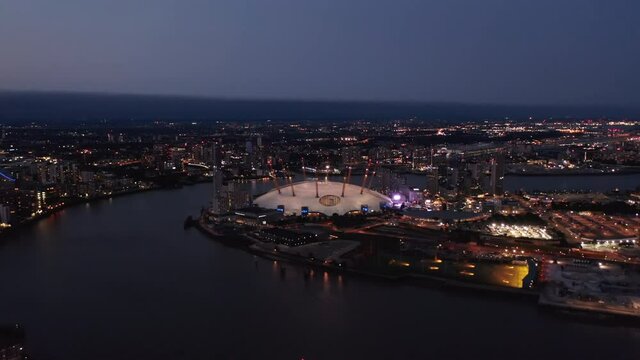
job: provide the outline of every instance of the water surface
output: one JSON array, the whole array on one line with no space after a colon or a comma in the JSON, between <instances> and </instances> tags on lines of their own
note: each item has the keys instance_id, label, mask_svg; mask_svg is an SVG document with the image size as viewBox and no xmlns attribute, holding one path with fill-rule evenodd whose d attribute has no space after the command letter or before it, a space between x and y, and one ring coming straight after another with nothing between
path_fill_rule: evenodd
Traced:
<instances>
[{"instance_id":1,"label":"water surface","mask_svg":"<svg viewBox=\"0 0 640 360\"><path fill-rule=\"evenodd\" d=\"M0 248L0 323L21 322L27 330L27 344L36 359L301 359L375 359L478 358L484 353L499 358L597 358L640 359L640 329L621 326L605 326L540 310L534 303L523 300L378 282L365 279L316 273L308 282L299 270L289 266L283 278L277 264L225 246L210 240L194 229L184 231L182 224L187 214L196 214L209 197L208 184L203 184L177 190L143 193L68 209L34 225L12 240L3 240Z\"/></svg>"}]
</instances>

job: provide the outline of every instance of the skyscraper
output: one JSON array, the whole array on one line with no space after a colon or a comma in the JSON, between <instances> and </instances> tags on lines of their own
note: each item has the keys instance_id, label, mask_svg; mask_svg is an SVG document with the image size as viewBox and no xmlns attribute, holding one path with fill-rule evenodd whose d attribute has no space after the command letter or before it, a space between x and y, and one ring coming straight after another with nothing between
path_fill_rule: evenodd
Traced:
<instances>
[{"instance_id":1,"label":"skyscraper","mask_svg":"<svg viewBox=\"0 0 640 360\"><path fill-rule=\"evenodd\" d=\"M504 154L501 150L491 159L490 164L490 186L492 195L496 195L501 196L504 194L504 182L505 160Z\"/></svg>"},{"instance_id":2,"label":"skyscraper","mask_svg":"<svg viewBox=\"0 0 640 360\"><path fill-rule=\"evenodd\" d=\"M212 201L210 211L214 216L221 215L221 208L220 204L221 200L220 192L222 188L223 184L223 180L218 168L219 167L218 162L216 143L212 144L212 153L213 157L212 166Z\"/></svg>"}]
</instances>

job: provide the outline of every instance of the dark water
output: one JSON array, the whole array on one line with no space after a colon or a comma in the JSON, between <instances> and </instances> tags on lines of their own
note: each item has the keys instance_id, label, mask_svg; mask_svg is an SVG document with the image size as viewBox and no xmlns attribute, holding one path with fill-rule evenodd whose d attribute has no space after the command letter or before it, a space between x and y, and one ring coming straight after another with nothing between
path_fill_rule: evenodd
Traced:
<instances>
[{"instance_id":1,"label":"dark water","mask_svg":"<svg viewBox=\"0 0 640 360\"><path fill-rule=\"evenodd\" d=\"M56 216L39 222L14 241L5 241L0 247L0 323L21 322L27 329L28 345L36 359L316 359L370 359L485 358L482 353L497 358L640 358L640 329L616 325L605 326L541 310L533 303L523 300L382 283L359 278L317 274L307 283L300 271L288 266L285 277L281 277L278 264L259 259L255 265L253 256L209 240L194 229L183 231L182 223L186 215L196 213L209 196L207 184L177 190L145 193L68 209Z\"/></svg>"},{"instance_id":2,"label":"dark water","mask_svg":"<svg viewBox=\"0 0 640 360\"><path fill-rule=\"evenodd\" d=\"M544 191L555 190L585 191L608 192L617 189L621 191L632 190L640 187L640 174L627 174L627 175L563 176L507 176L505 179L505 190L514 191L522 189L529 191L538 190Z\"/></svg>"}]
</instances>

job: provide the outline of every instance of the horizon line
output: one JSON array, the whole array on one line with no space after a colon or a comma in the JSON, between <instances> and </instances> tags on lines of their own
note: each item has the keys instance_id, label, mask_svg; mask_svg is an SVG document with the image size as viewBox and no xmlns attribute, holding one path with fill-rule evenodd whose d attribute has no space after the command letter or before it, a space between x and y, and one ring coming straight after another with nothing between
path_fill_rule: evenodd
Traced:
<instances>
[{"instance_id":1,"label":"horizon line","mask_svg":"<svg viewBox=\"0 0 640 360\"><path fill-rule=\"evenodd\" d=\"M60 90L35 90L13 89L0 89L0 95L9 94L16 94L35 95L37 94L83 96L129 97L165 98L178 99L201 100L215 101L238 102L288 102L311 103L341 103L407 105L450 105L473 106L504 107L530 107L532 108L549 107L591 108L600 107L627 108L640 109L640 104L606 103L581 104L577 103L537 103L533 104L517 103L482 102L447 100L413 100L365 99L345 99L311 98L265 97L233 97L209 95L181 94L140 93L130 92L102 91Z\"/></svg>"}]
</instances>

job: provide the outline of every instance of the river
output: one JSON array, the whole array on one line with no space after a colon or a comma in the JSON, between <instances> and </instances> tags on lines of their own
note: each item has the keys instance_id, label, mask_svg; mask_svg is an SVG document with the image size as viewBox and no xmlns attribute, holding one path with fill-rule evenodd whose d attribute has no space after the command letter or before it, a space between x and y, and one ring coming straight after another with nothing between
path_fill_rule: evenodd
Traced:
<instances>
[{"instance_id":1,"label":"river","mask_svg":"<svg viewBox=\"0 0 640 360\"><path fill-rule=\"evenodd\" d=\"M27 331L27 346L35 359L302 359L402 359L495 357L500 358L640 358L640 329L618 325L605 325L568 315L541 309L529 300L381 282L362 278L319 273L307 282L300 270L288 265L285 277L281 276L280 264L254 257L240 250L226 247L205 237L195 229L184 230L182 224L187 215L196 214L210 196L208 183L175 190L149 192L68 208L0 242L0 323L21 322Z\"/></svg>"}]
</instances>

